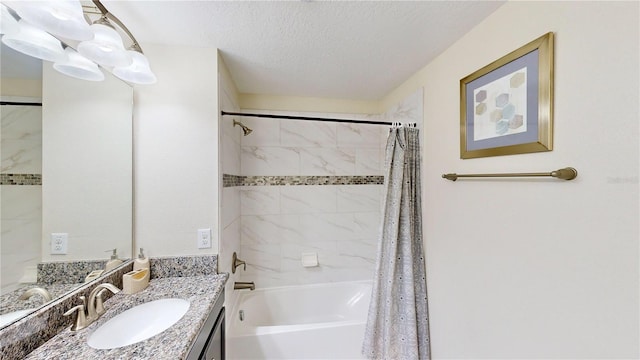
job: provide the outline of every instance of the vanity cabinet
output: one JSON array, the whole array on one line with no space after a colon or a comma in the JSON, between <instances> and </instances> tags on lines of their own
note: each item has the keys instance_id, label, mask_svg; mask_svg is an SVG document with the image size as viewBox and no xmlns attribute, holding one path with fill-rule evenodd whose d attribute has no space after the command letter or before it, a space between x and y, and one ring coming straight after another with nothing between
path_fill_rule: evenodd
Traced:
<instances>
[{"instance_id":1,"label":"vanity cabinet","mask_svg":"<svg viewBox=\"0 0 640 360\"><path fill-rule=\"evenodd\" d=\"M224 295L224 290L218 298L212 310L209 314L205 322L196 338L186 359L189 360L225 360L225 322Z\"/></svg>"}]
</instances>

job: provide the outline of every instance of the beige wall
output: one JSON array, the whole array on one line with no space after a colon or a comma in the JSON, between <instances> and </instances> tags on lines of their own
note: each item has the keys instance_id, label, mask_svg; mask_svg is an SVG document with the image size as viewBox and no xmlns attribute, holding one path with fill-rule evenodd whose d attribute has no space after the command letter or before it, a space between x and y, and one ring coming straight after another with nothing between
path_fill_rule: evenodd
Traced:
<instances>
[{"instance_id":1,"label":"beige wall","mask_svg":"<svg viewBox=\"0 0 640 360\"><path fill-rule=\"evenodd\" d=\"M638 221L639 11L638 2L509 2L497 11L384 99L383 107L394 103L419 87L424 87L425 124L423 148L424 220L433 358L639 358L638 305ZM553 152L466 160L459 160L459 79L549 31L556 33L555 146ZM571 165L579 170L579 178L569 182L554 180L499 180L450 182L439 178L445 172L473 173L480 172L547 171Z\"/></svg>"},{"instance_id":2,"label":"beige wall","mask_svg":"<svg viewBox=\"0 0 640 360\"><path fill-rule=\"evenodd\" d=\"M218 253L218 113L217 50L213 48L196 48L145 44L144 50L159 81L155 85L135 86L134 135L136 246L144 248L148 256L201 255ZM197 249L197 232L198 228L211 228L213 246L209 249Z\"/></svg>"},{"instance_id":3,"label":"beige wall","mask_svg":"<svg viewBox=\"0 0 640 360\"><path fill-rule=\"evenodd\" d=\"M5 96L14 96L35 97L40 98L42 95L42 81L38 80L28 79L2 78L0 80L1 84L0 89L0 95Z\"/></svg>"},{"instance_id":4,"label":"beige wall","mask_svg":"<svg viewBox=\"0 0 640 360\"><path fill-rule=\"evenodd\" d=\"M378 114L382 112L378 101L366 101L343 99L285 96L258 94L240 94L239 98L240 106L246 113L253 109L268 110L293 111L332 113L371 114Z\"/></svg>"}]
</instances>

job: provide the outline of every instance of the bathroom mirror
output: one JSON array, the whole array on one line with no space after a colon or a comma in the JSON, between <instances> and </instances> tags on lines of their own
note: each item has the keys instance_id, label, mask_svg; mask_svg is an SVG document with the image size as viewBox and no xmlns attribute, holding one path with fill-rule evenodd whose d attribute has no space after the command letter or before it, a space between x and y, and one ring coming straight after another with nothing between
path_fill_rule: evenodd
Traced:
<instances>
[{"instance_id":1,"label":"bathroom mirror","mask_svg":"<svg viewBox=\"0 0 640 360\"><path fill-rule=\"evenodd\" d=\"M24 292L25 284L35 285L37 268L40 263L63 265L66 270L75 266L83 278L97 265L102 267L115 248L119 259L131 259L133 250L133 149L132 122L133 88L104 70L106 80L99 82L85 81L69 77L54 70L50 62L44 62L22 54L2 45L0 74L2 78L1 101L12 103L1 107L2 122L0 145L2 182L0 197L1 208L0 283L3 299L8 298L11 304L2 303L2 314L10 312L17 316L23 316L43 305L45 298L37 296L22 303L17 300L17 292ZM80 285L78 279L62 274L60 279L52 279L54 272L47 269L49 280L55 284L43 286L51 293L53 300ZM52 239L62 241L61 247L52 243ZM22 307L26 308L24 313L17 313Z\"/></svg>"}]
</instances>

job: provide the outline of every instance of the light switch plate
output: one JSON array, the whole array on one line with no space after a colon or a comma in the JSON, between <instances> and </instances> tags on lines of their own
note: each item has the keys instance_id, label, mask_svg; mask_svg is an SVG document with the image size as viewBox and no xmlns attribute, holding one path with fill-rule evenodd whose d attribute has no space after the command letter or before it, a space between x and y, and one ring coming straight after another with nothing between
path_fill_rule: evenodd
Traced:
<instances>
[{"instance_id":1,"label":"light switch plate","mask_svg":"<svg viewBox=\"0 0 640 360\"><path fill-rule=\"evenodd\" d=\"M51 233L51 249L50 254L67 254L68 242L68 233Z\"/></svg>"},{"instance_id":2,"label":"light switch plate","mask_svg":"<svg viewBox=\"0 0 640 360\"><path fill-rule=\"evenodd\" d=\"M199 249L211 248L212 244L211 243L211 230L212 229L209 228L205 229L198 229L198 234L197 245Z\"/></svg>"}]
</instances>

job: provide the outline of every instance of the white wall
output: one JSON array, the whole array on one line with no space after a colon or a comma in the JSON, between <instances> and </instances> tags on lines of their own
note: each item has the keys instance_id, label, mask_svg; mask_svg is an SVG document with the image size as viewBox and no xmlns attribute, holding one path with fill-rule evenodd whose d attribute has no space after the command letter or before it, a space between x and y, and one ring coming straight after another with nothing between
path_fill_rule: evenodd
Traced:
<instances>
[{"instance_id":1,"label":"white wall","mask_svg":"<svg viewBox=\"0 0 640 360\"><path fill-rule=\"evenodd\" d=\"M42 152L42 172L43 176L42 195L42 261L58 261L108 259L109 255L106 250L116 248L120 257L131 258L132 214L132 123L131 112L133 100L131 87L111 75L101 82L82 81L59 73L52 68L51 63L43 65ZM50 255L50 233L68 233L68 255Z\"/></svg>"},{"instance_id":2,"label":"white wall","mask_svg":"<svg viewBox=\"0 0 640 360\"><path fill-rule=\"evenodd\" d=\"M164 256L218 254L218 111L217 50L213 48L198 48L144 44L144 50L158 79L155 85L136 86L134 93L135 105L134 114L134 134L136 247L143 247L149 256ZM197 249L197 232L198 228L212 228L212 249Z\"/></svg>"},{"instance_id":3,"label":"white wall","mask_svg":"<svg viewBox=\"0 0 640 360\"><path fill-rule=\"evenodd\" d=\"M432 353L434 358L639 358L638 221L639 17L638 2L509 2L383 100L390 105L418 87L424 86L425 129L424 134L424 223ZM549 31L556 33L554 150L550 152L466 160L459 160L459 79ZM447 181L439 177L444 173L548 171L566 166L577 167L579 178L568 182L551 179L528 180Z\"/></svg>"}]
</instances>

